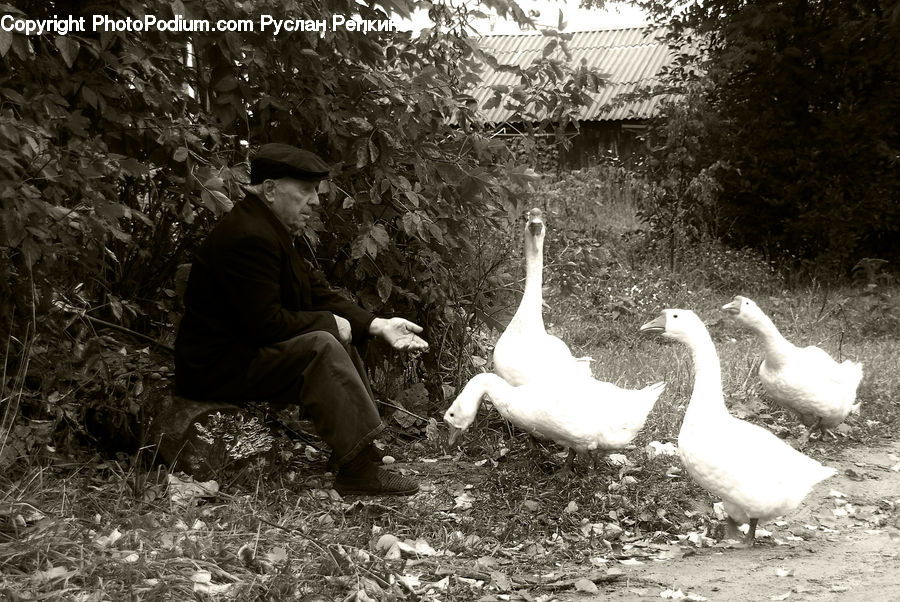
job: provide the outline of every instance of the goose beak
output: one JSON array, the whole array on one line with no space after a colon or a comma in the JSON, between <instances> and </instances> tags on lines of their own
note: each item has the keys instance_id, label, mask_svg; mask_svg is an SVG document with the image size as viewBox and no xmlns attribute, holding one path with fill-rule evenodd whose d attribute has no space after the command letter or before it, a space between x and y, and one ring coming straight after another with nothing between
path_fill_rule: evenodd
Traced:
<instances>
[{"instance_id":1,"label":"goose beak","mask_svg":"<svg viewBox=\"0 0 900 602\"><path fill-rule=\"evenodd\" d=\"M640 327L640 332L645 332L651 334L657 334L665 332L666 319L665 314L660 314L658 317Z\"/></svg>"},{"instance_id":2,"label":"goose beak","mask_svg":"<svg viewBox=\"0 0 900 602\"><path fill-rule=\"evenodd\" d=\"M463 429L449 425L448 446L453 447L461 436L463 432Z\"/></svg>"},{"instance_id":3,"label":"goose beak","mask_svg":"<svg viewBox=\"0 0 900 602\"><path fill-rule=\"evenodd\" d=\"M538 208L533 208L528 213L528 223L527 227L532 236L538 236L541 232L543 228L542 211Z\"/></svg>"},{"instance_id":4,"label":"goose beak","mask_svg":"<svg viewBox=\"0 0 900 602\"><path fill-rule=\"evenodd\" d=\"M721 310L732 315L736 315L740 313L741 305L741 300L739 297L735 297L731 302L723 306L722 306Z\"/></svg>"}]
</instances>

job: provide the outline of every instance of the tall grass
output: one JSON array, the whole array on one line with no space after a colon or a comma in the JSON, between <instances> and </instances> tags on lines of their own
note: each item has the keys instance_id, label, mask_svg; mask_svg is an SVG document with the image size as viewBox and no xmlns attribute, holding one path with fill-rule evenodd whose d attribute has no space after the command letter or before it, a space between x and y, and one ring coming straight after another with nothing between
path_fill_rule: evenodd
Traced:
<instances>
[{"instance_id":1,"label":"tall grass","mask_svg":"<svg viewBox=\"0 0 900 602\"><path fill-rule=\"evenodd\" d=\"M606 229L618 232L626 232L641 229L644 225L638 215L639 211L647 205L650 187L646 181L635 173L616 164L609 164L565 173L553 180L546 180L538 189L535 200L549 212L566 224L575 224L593 231Z\"/></svg>"}]
</instances>

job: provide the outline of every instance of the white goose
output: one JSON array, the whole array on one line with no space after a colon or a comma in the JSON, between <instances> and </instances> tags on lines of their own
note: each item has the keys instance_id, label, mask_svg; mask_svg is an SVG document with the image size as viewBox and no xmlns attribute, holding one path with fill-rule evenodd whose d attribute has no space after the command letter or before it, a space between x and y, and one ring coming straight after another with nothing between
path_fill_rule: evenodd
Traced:
<instances>
[{"instance_id":1,"label":"white goose","mask_svg":"<svg viewBox=\"0 0 900 602\"><path fill-rule=\"evenodd\" d=\"M858 410L859 404L854 405L857 389L863 375L861 364L847 360L839 364L826 352L818 347L810 346L799 348L785 339L769 317L750 299L736 295L733 300L722 307L736 322L749 328L762 340L764 357L758 372L761 383L766 392L774 401L798 414L801 420L808 429L802 441L808 440L812 432L818 429L823 433L843 422L850 412Z\"/></svg>"},{"instance_id":2,"label":"white goose","mask_svg":"<svg viewBox=\"0 0 900 602\"><path fill-rule=\"evenodd\" d=\"M502 416L518 427L535 436L551 440L568 448L569 452L563 473L567 474L573 470L576 452L621 449L633 440L665 387L665 383L658 383L639 390L628 390L584 376L556 381L544 378L515 388L496 374L484 373L472 377L443 416L450 427L450 445L454 444L461 433L472 424L482 400L486 396Z\"/></svg>"},{"instance_id":3,"label":"white goose","mask_svg":"<svg viewBox=\"0 0 900 602\"><path fill-rule=\"evenodd\" d=\"M765 429L730 415L724 403L719 362L715 347L704 324L692 311L668 308L657 318L641 327L642 332L657 333L685 344L692 353L695 376L693 390L678 437L679 454L688 472L695 481L710 492L722 497L733 529L737 521L750 523L744 545L753 546L758 521L782 515L796 508L815 484L833 475L836 471L802 454Z\"/></svg>"},{"instance_id":4,"label":"white goose","mask_svg":"<svg viewBox=\"0 0 900 602\"><path fill-rule=\"evenodd\" d=\"M543 245L546 231L541 210L536 208L529 211L524 240L526 267L526 281L523 295L519 306L511 321L495 345L493 353L494 371L515 387L548 375L554 378L560 378L567 374L591 375L589 358L575 359L567 345L557 337L547 334L542 317L542 291Z\"/></svg>"}]
</instances>

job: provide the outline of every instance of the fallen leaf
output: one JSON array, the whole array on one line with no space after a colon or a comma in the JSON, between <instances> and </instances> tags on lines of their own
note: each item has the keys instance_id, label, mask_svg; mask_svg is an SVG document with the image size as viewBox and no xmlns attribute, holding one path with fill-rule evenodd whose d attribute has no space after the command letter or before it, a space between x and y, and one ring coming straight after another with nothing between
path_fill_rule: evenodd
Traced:
<instances>
[{"instance_id":1,"label":"fallen leaf","mask_svg":"<svg viewBox=\"0 0 900 602\"><path fill-rule=\"evenodd\" d=\"M356 591L353 595L351 599L355 602L377 602L373 598L368 595L364 590L361 589Z\"/></svg>"},{"instance_id":2,"label":"fallen leaf","mask_svg":"<svg viewBox=\"0 0 900 602\"><path fill-rule=\"evenodd\" d=\"M592 535L592 534L601 535L603 534L604 524L602 523L588 523L586 518L582 523L579 528L581 532L584 537L588 537Z\"/></svg>"},{"instance_id":3,"label":"fallen leaf","mask_svg":"<svg viewBox=\"0 0 900 602\"><path fill-rule=\"evenodd\" d=\"M564 512L569 513L574 513L578 511L579 507L576 502L572 501L570 501L564 510Z\"/></svg>"},{"instance_id":4,"label":"fallen leaf","mask_svg":"<svg viewBox=\"0 0 900 602\"><path fill-rule=\"evenodd\" d=\"M475 569L490 569L499 566L499 562L494 558L490 556L485 556L478 558L475 562Z\"/></svg>"},{"instance_id":5,"label":"fallen leaf","mask_svg":"<svg viewBox=\"0 0 900 602\"><path fill-rule=\"evenodd\" d=\"M466 510L471 508L476 498L467 492L464 493L458 496L454 499L455 503L455 508L462 510Z\"/></svg>"},{"instance_id":6,"label":"fallen leaf","mask_svg":"<svg viewBox=\"0 0 900 602\"><path fill-rule=\"evenodd\" d=\"M274 547L271 551L266 554L266 559L273 564L277 564L286 562L289 557L285 548L279 547Z\"/></svg>"},{"instance_id":7,"label":"fallen leaf","mask_svg":"<svg viewBox=\"0 0 900 602\"><path fill-rule=\"evenodd\" d=\"M591 581L587 579L578 579L574 584L574 590L589 593L597 593L598 589L596 585Z\"/></svg>"},{"instance_id":8,"label":"fallen leaf","mask_svg":"<svg viewBox=\"0 0 900 602\"><path fill-rule=\"evenodd\" d=\"M426 435L427 440L434 442L438 442L442 440L442 431L437 422L435 418L431 417L425 429Z\"/></svg>"},{"instance_id":9,"label":"fallen leaf","mask_svg":"<svg viewBox=\"0 0 900 602\"><path fill-rule=\"evenodd\" d=\"M201 498L215 496L218 492L219 486L217 482L213 480L202 482L196 482L190 477L186 480L182 480L170 473L167 475L168 485L167 492L171 502L177 506L185 506L194 502Z\"/></svg>"},{"instance_id":10,"label":"fallen leaf","mask_svg":"<svg viewBox=\"0 0 900 602\"><path fill-rule=\"evenodd\" d=\"M124 535L115 528L109 535L105 536L98 537L94 542L103 547L108 547L113 545Z\"/></svg>"},{"instance_id":11,"label":"fallen leaf","mask_svg":"<svg viewBox=\"0 0 900 602\"><path fill-rule=\"evenodd\" d=\"M375 545L375 551L386 551L391 549L399 540L396 536L389 534L383 534L378 540Z\"/></svg>"},{"instance_id":12,"label":"fallen leaf","mask_svg":"<svg viewBox=\"0 0 900 602\"><path fill-rule=\"evenodd\" d=\"M662 443L658 441L649 442L645 448L648 457L652 459L653 458L661 456L672 456L677 455L677 447L671 442Z\"/></svg>"},{"instance_id":13,"label":"fallen leaf","mask_svg":"<svg viewBox=\"0 0 900 602\"><path fill-rule=\"evenodd\" d=\"M614 466L624 466L629 463L628 459L625 455L621 454L610 454L605 457L608 463Z\"/></svg>"},{"instance_id":14,"label":"fallen leaf","mask_svg":"<svg viewBox=\"0 0 900 602\"><path fill-rule=\"evenodd\" d=\"M31 574L30 578L33 583L44 583L60 579L66 579L76 574L78 571L70 571L63 567L57 566L49 569L36 571Z\"/></svg>"},{"instance_id":15,"label":"fallen leaf","mask_svg":"<svg viewBox=\"0 0 900 602\"><path fill-rule=\"evenodd\" d=\"M532 512L536 512L539 508L539 502L532 500L525 500L522 505L528 510Z\"/></svg>"},{"instance_id":16,"label":"fallen leaf","mask_svg":"<svg viewBox=\"0 0 900 602\"><path fill-rule=\"evenodd\" d=\"M413 553L420 555L424 555L429 556L438 554L424 539L416 539L412 544L412 549ZM409 541L407 539L407 544Z\"/></svg>"},{"instance_id":17,"label":"fallen leaf","mask_svg":"<svg viewBox=\"0 0 900 602\"><path fill-rule=\"evenodd\" d=\"M490 571L492 583L497 587L498 591L504 592L508 592L512 589L512 585L510 580L504 573L497 571Z\"/></svg>"}]
</instances>

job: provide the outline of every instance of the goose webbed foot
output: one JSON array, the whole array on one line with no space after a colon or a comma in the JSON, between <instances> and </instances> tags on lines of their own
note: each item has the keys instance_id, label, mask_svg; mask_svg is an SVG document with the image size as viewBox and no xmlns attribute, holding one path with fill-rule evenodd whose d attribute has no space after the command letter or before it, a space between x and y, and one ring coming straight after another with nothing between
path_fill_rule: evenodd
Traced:
<instances>
[{"instance_id":1,"label":"goose webbed foot","mask_svg":"<svg viewBox=\"0 0 900 602\"><path fill-rule=\"evenodd\" d=\"M573 475L575 471L574 465L576 454L575 450L570 448L563 467L556 472L554 476L560 479L567 479Z\"/></svg>"},{"instance_id":2,"label":"goose webbed foot","mask_svg":"<svg viewBox=\"0 0 900 602\"><path fill-rule=\"evenodd\" d=\"M743 542L743 547L753 547L755 543L755 533L758 522L758 519L754 518L749 521L749 528L745 538Z\"/></svg>"},{"instance_id":3,"label":"goose webbed foot","mask_svg":"<svg viewBox=\"0 0 900 602\"><path fill-rule=\"evenodd\" d=\"M599 470L602 466L602 460L604 460L607 454L603 451L598 449L590 452L592 460L592 466L595 471Z\"/></svg>"},{"instance_id":4,"label":"goose webbed foot","mask_svg":"<svg viewBox=\"0 0 900 602\"><path fill-rule=\"evenodd\" d=\"M739 529L739 524L733 519L730 517L726 517L725 534L725 539L734 540L738 540L738 541L742 539L742 535Z\"/></svg>"},{"instance_id":5,"label":"goose webbed foot","mask_svg":"<svg viewBox=\"0 0 900 602\"><path fill-rule=\"evenodd\" d=\"M824 439L824 433L826 429L821 426L821 419L818 419L809 426L806 431L802 438L798 440L798 446L801 450L809 443L812 433L817 430L821 433Z\"/></svg>"},{"instance_id":6,"label":"goose webbed foot","mask_svg":"<svg viewBox=\"0 0 900 602\"><path fill-rule=\"evenodd\" d=\"M749 548L754 546L755 542L755 535L758 519L750 519L748 531L746 535L742 534L739 528L739 523L730 517L727 517L725 539L737 541L734 547L739 548Z\"/></svg>"}]
</instances>

